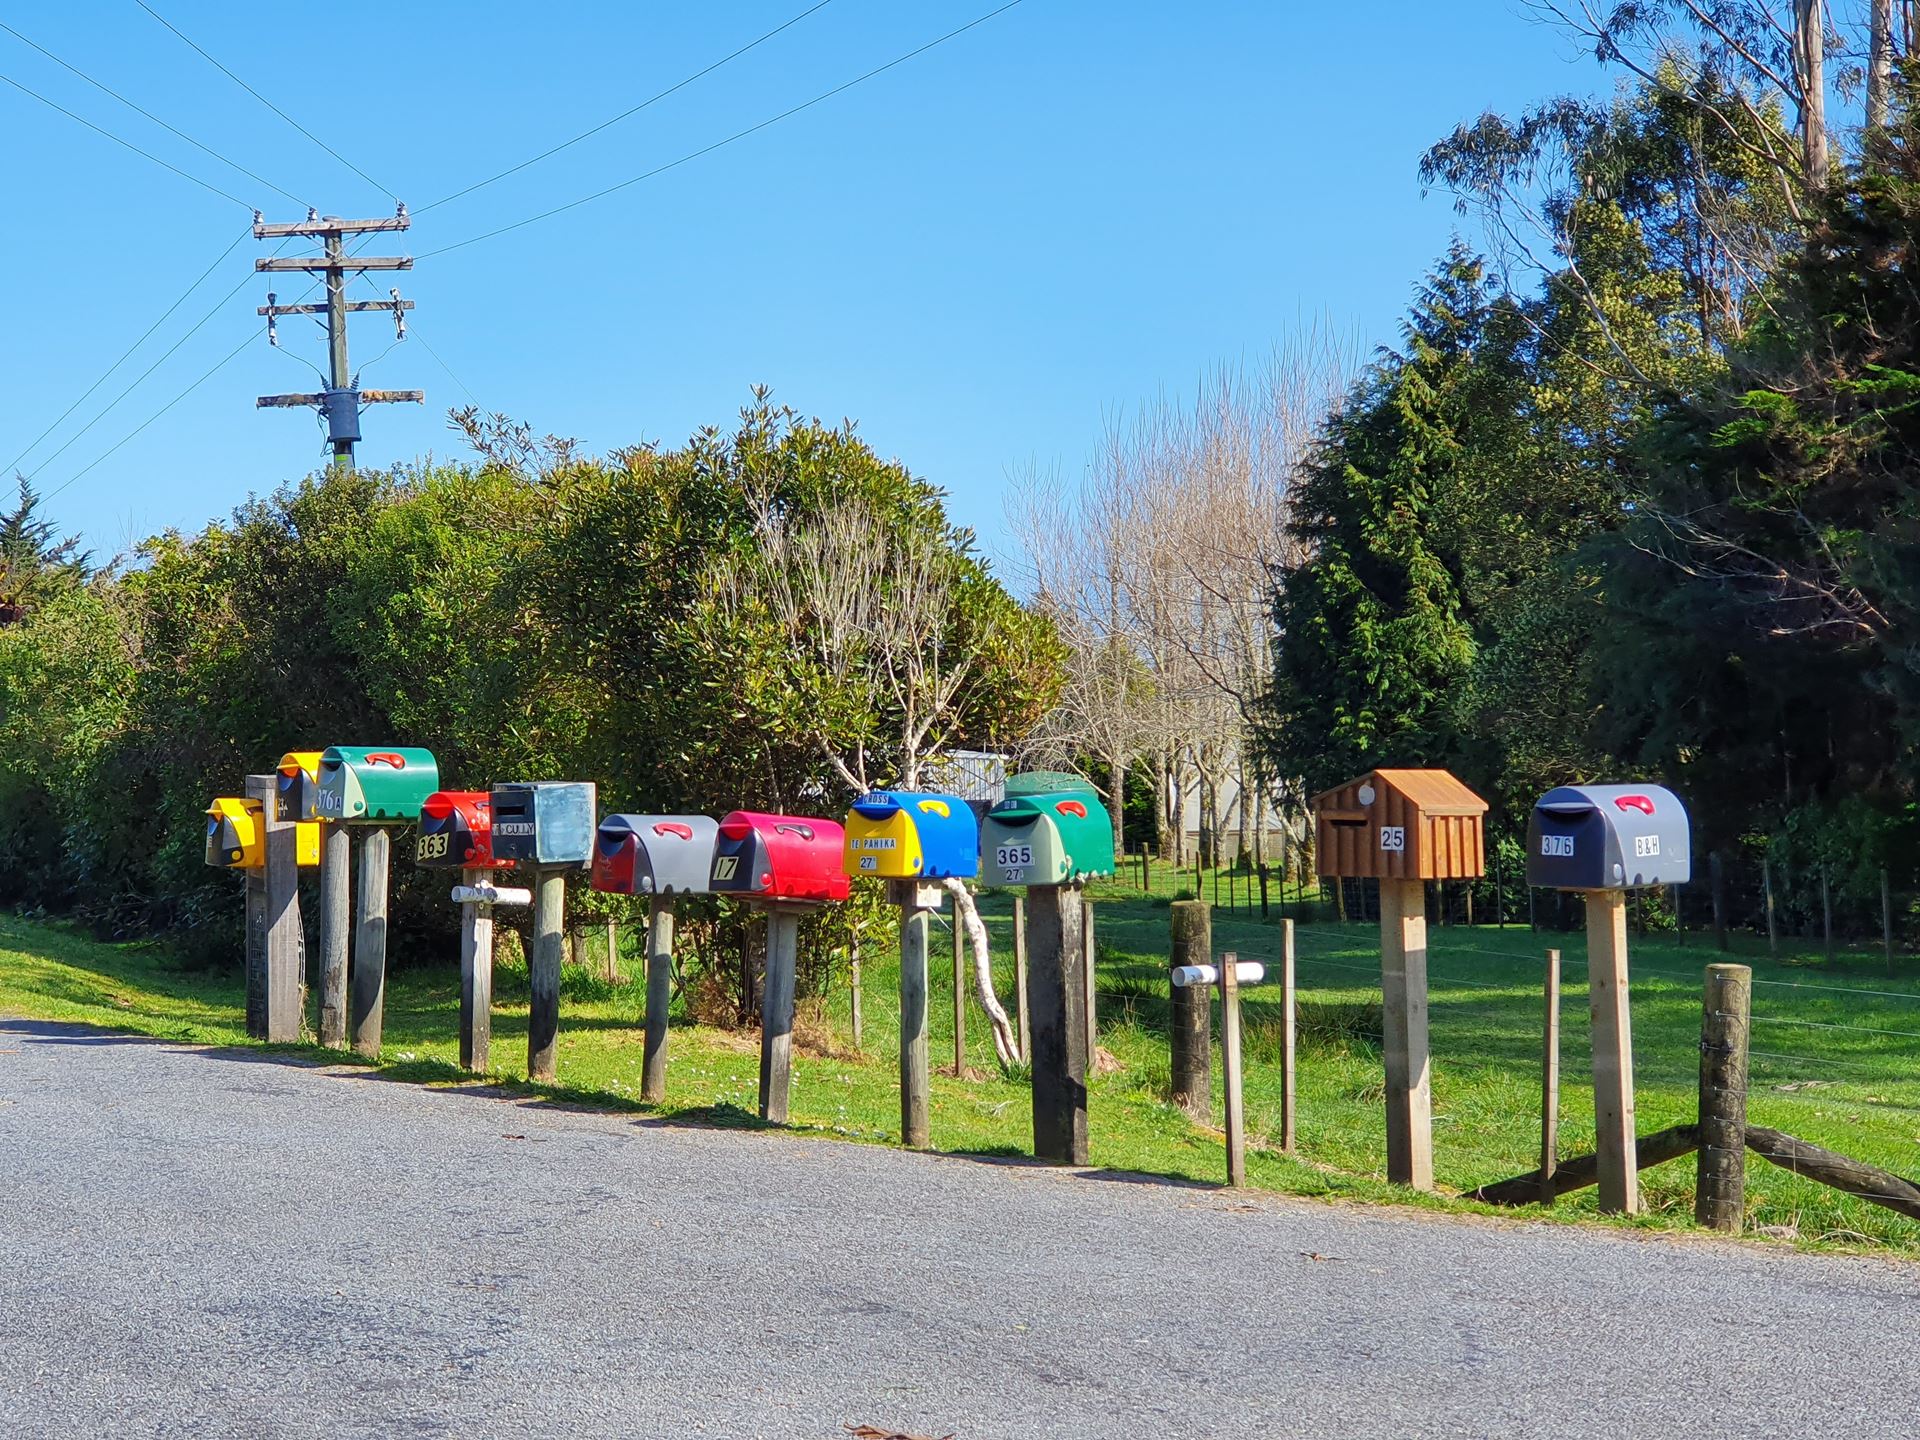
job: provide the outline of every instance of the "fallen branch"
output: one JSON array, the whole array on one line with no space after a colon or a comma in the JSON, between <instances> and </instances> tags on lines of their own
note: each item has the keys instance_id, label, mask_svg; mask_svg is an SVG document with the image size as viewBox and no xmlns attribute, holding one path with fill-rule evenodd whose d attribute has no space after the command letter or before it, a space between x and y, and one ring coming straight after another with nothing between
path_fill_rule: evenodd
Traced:
<instances>
[{"instance_id":1,"label":"fallen branch","mask_svg":"<svg viewBox=\"0 0 1920 1440\"><path fill-rule=\"evenodd\" d=\"M989 938L972 894L959 878L947 878L942 884L954 898L955 924L964 924L973 954L977 997L992 1026L997 1057L1003 1067L1010 1067L1020 1060L1018 1041L1011 1022L996 996L993 984Z\"/></svg>"},{"instance_id":2,"label":"fallen branch","mask_svg":"<svg viewBox=\"0 0 1920 1440\"><path fill-rule=\"evenodd\" d=\"M1747 1147L1763 1158L1795 1174L1807 1176L1828 1186L1920 1220L1920 1186L1896 1174L1865 1164L1775 1130L1749 1125L1746 1130Z\"/></svg>"},{"instance_id":3,"label":"fallen branch","mask_svg":"<svg viewBox=\"0 0 1920 1440\"><path fill-rule=\"evenodd\" d=\"M1636 1143L1637 1168L1644 1169L1690 1154L1699 1148L1699 1127L1694 1124L1685 1124L1639 1138ZM1467 1198L1497 1205L1518 1205L1538 1202L1542 1196L1540 1171L1536 1169L1523 1175L1484 1186L1470 1193ZM1558 1162L1551 1180L1552 1192L1555 1197L1596 1184L1598 1180L1598 1156L1590 1154Z\"/></svg>"}]
</instances>

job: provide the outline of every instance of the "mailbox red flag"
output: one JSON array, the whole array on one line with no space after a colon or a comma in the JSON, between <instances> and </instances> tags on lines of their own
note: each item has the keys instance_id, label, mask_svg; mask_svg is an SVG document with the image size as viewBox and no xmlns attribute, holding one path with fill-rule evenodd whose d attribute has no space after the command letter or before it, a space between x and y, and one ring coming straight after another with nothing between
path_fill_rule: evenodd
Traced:
<instances>
[{"instance_id":1,"label":"mailbox red flag","mask_svg":"<svg viewBox=\"0 0 1920 1440\"><path fill-rule=\"evenodd\" d=\"M1615 796L1616 807L1623 810L1636 809L1645 815L1651 816L1655 811L1655 806L1650 797L1638 794Z\"/></svg>"}]
</instances>

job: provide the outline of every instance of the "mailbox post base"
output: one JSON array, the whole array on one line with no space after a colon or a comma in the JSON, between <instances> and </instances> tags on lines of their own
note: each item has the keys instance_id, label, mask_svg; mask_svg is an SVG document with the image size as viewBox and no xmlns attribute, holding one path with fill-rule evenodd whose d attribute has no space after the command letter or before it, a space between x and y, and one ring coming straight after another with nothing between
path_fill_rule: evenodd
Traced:
<instances>
[{"instance_id":1,"label":"mailbox post base","mask_svg":"<svg viewBox=\"0 0 1920 1440\"><path fill-rule=\"evenodd\" d=\"M1586 891L1592 1052L1599 1207L1604 1211L1631 1214L1639 1213L1636 1125L1627 961L1626 896L1624 890Z\"/></svg>"},{"instance_id":2,"label":"mailbox post base","mask_svg":"<svg viewBox=\"0 0 1920 1440\"><path fill-rule=\"evenodd\" d=\"M531 1081L553 1081L557 1072L557 1041L562 963L565 943L564 924L565 872L557 869L535 871L534 945L529 964L531 994L528 1039L528 1073Z\"/></svg>"},{"instance_id":3,"label":"mailbox post base","mask_svg":"<svg viewBox=\"0 0 1920 1440\"><path fill-rule=\"evenodd\" d=\"M900 1086L902 1143L909 1148L924 1149L930 1146L928 993L929 985L929 910L902 903L900 923Z\"/></svg>"},{"instance_id":4,"label":"mailbox post base","mask_svg":"<svg viewBox=\"0 0 1920 1440\"><path fill-rule=\"evenodd\" d=\"M1385 1054L1387 1165L1389 1181L1423 1190L1433 1189L1430 1074L1428 1044L1428 1005L1425 881L1383 878L1379 883L1382 968L1383 1047Z\"/></svg>"},{"instance_id":5,"label":"mailbox post base","mask_svg":"<svg viewBox=\"0 0 1920 1440\"><path fill-rule=\"evenodd\" d=\"M1086 992L1082 895L1074 886L1030 886L1025 904L1028 935L1028 1011L1030 1015L1033 1129L1036 1157L1062 1164L1084 1165L1088 1162Z\"/></svg>"},{"instance_id":6,"label":"mailbox post base","mask_svg":"<svg viewBox=\"0 0 1920 1440\"><path fill-rule=\"evenodd\" d=\"M490 1017L493 957L493 922L491 905L474 901L462 903L461 951L460 1065L470 1072L486 1072L490 1067ZM487 872L474 868L462 871L462 882L472 887L486 882Z\"/></svg>"},{"instance_id":7,"label":"mailbox post base","mask_svg":"<svg viewBox=\"0 0 1920 1440\"><path fill-rule=\"evenodd\" d=\"M319 1017L319 1042L323 1047L343 1049L347 1045L349 932L352 921L351 902L352 838L345 825L320 822Z\"/></svg>"},{"instance_id":8,"label":"mailbox post base","mask_svg":"<svg viewBox=\"0 0 1920 1440\"><path fill-rule=\"evenodd\" d=\"M789 1108L792 1030L794 1016L799 912L791 907L769 906L767 918L767 955L765 981L762 997L762 1041L759 1092L760 1119L777 1124L786 1124Z\"/></svg>"},{"instance_id":9,"label":"mailbox post base","mask_svg":"<svg viewBox=\"0 0 1920 1440\"><path fill-rule=\"evenodd\" d=\"M360 880L352 968L352 1042L355 1053L377 1059L382 1040L388 917L388 896L390 861L390 838L385 828L370 828L358 839Z\"/></svg>"},{"instance_id":10,"label":"mailbox post base","mask_svg":"<svg viewBox=\"0 0 1920 1440\"><path fill-rule=\"evenodd\" d=\"M648 1103L659 1103L665 1100L666 1062L674 921L674 912L670 900L656 898L652 903L647 934L645 1031L642 1096Z\"/></svg>"}]
</instances>

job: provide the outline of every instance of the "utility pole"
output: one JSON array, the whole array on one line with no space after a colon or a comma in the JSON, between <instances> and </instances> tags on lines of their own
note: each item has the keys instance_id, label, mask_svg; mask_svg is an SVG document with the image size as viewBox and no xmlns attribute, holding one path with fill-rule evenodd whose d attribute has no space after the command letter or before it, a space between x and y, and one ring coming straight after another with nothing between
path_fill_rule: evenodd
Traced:
<instances>
[{"instance_id":1,"label":"utility pole","mask_svg":"<svg viewBox=\"0 0 1920 1440\"><path fill-rule=\"evenodd\" d=\"M279 304L274 292L256 313L267 318L269 342L278 345L276 321L280 315L326 315L330 370L327 390L319 393L297 393L257 397L256 407L316 406L325 420L335 465L352 468L355 443L360 439L359 406L370 403L425 402L420 390L359 390L348 362L347 316L353 312L386 311L393 315L397 339L405 339L405 312L415 308L413 301L402 299L397 288L390 290L388 300L348 301L345 291L350 274L374 270L411 270L412 257L349 256L344 249L344 236L408 230L412 222L403 203L392 218L351 220L309 212L304 221L287 224L267 224L256 210L253 232L256 239L303 237L322 239L325 253L320 257L256 258L255 267L258 272L311 272L324 274L328 294L325 304Z\"/></svg>"}]
</instances>

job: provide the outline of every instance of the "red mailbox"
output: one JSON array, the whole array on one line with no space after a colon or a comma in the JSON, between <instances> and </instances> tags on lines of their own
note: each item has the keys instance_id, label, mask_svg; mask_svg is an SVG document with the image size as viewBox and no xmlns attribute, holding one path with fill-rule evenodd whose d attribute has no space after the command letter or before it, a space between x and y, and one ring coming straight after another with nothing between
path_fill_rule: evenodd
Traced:
<instances>
[{"instance_id":1,"label":"red mailbox","mask_svg":"<svg viewBox=\"0 0 1920 1440\"><path fill-rule=\"evenodd\" d=\"M728 814L719 824L712 870L711 890L759 900L813 903L846 901L851 883L842 866L844 831L840 823L820 818L737 811Z\"/></svg>"},{"instance_id":2,"label":"red mailbox","mask_svg":"<svg viewBox=\"0 0 1920 1440\"><path fill-rule=\"evenodd\" d=\"M438 791L423 801L416 845L416 863L424 867L458 869L511 869L514 862L494 858L492 842L490 792L460 792Z\"/></svg>"}]
</instances>

